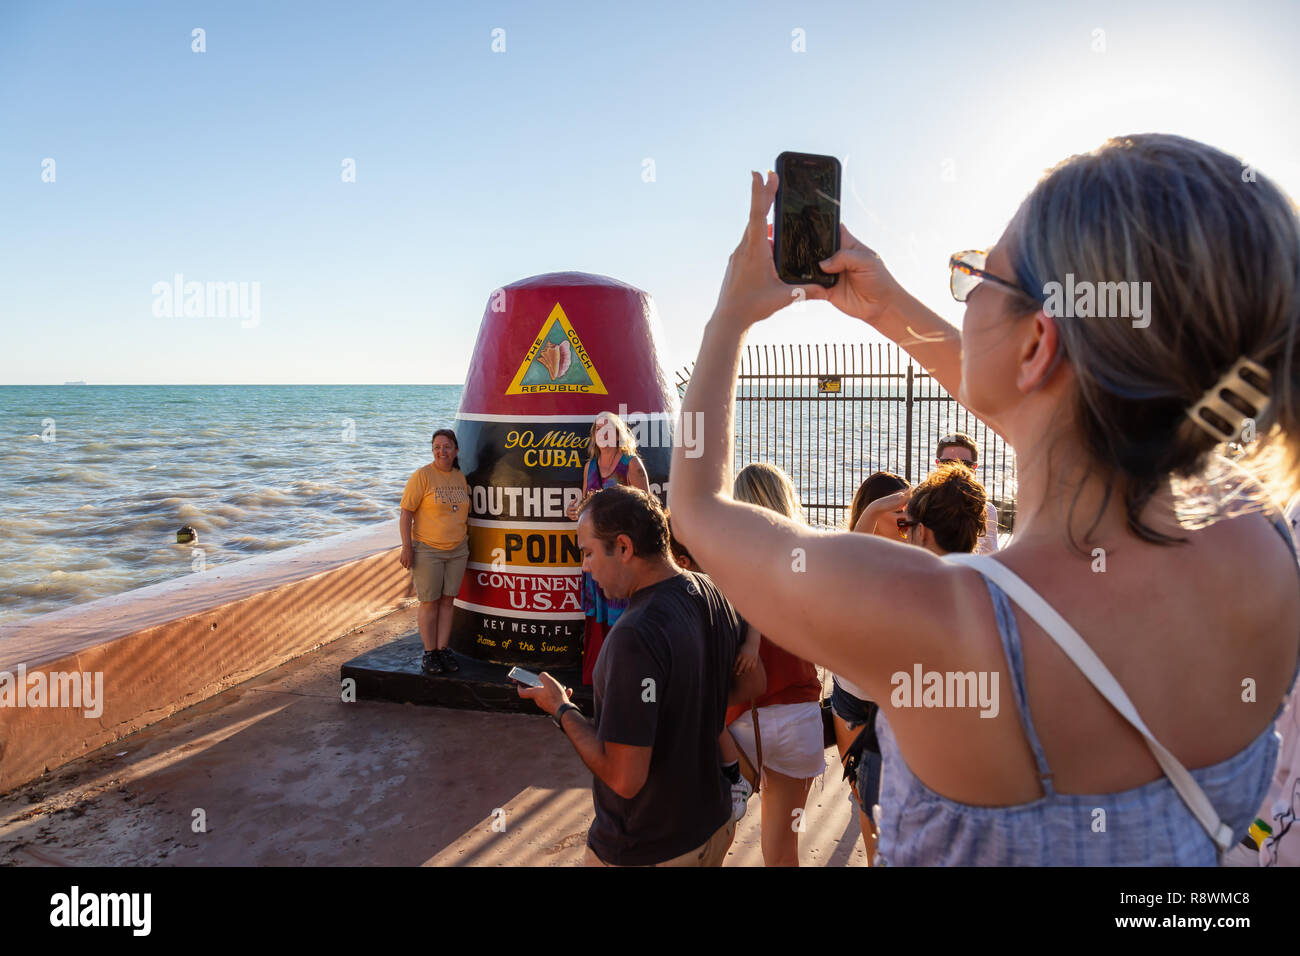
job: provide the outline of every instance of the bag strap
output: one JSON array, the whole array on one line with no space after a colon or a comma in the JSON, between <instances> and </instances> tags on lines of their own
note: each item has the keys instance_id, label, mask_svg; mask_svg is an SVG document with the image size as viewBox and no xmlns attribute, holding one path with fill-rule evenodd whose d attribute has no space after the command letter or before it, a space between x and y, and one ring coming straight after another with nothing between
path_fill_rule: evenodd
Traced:
<instances>
[{"instance_id":1,"label":"bag strap","mask_svg":"<svg viewBox=\"0 0 1300 956\"><path fill-rule=\"evenodd\" d=\"M763 766L763 761L761 739L758 711L755 700L751 700L751 711L754 733L757 764L754 788L756 792L760 789L762 780Z\"/></svg>"},{"instance_id":2,"label":"bag strap","mask_svg":"<svg viewBox=\"0 0 1300 956\"><path fill-rule=\"evenodd\" d=\"M1140 717L1127 695L1103 663L1066 620L1012 570L988 556L960 553L943 556L945 561L970 566L1000 587L1052 639L1110 704L1142 735L1156 760L1181 798L1222 853L1234 845L1231 829L1222 822L1205 792L1177 759L1155 739Z\"/></svg>"}]
</instances>

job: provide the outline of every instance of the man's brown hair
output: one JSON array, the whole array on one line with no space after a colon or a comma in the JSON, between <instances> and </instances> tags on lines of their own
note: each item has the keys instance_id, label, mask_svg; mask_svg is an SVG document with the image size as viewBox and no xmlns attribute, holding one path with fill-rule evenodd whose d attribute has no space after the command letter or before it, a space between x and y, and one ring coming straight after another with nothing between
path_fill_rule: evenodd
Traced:
<instances>
[{"instance_id":1,"label":"man's brown hair","mask_svg":"<svg viewBox=\"0 0 1300 956\"><path fill-rule=\"evenodd\" d=\"M938 546L947 552L973 552L979 540L986 532L986 494L982 485L968 468L958 464L940 466L914 489L907 506L909 517L930 529Z\"/></svg>"},{"instance_id":2,"label":"man's brown hair","mask_svg":"<svg viewBox=\"0 0 1300 956\"><path fill-rule=\"evenodd\" d=\"M977 464L979 456L977 445L969 435L959 432L955 432L941 437L935 453L936 460L941 459L946 448L953 447L961 447L967 449L971 452L971 465Z\"/></svg>"},{"instance_id":3,"label":"man's brown hair","mask_svg":"<svg viewBox=\"0 0 1300 956\"><path fill-rule=\"evenodd\" d=\"M578 515L588 514L592 522L592 533L603 542L606 554L611 554L618 535L623 534L629 536L635 556L648 559L669 556L669 529L666 514L655 497L635 487L616 485L602 490L587 498L579 508Z\"/></svg>"}]
</instances>

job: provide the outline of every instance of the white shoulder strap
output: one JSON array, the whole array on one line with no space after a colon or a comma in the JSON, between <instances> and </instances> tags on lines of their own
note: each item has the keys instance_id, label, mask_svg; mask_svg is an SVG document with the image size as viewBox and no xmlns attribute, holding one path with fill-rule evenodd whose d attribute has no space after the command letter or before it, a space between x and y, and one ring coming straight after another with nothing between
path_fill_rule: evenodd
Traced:
<instances>
[{"instance_id":1,"label":"white shoulder strap","mask_svg":"<svg viewBox=\"0 0 1300 956\"><path fill-rule=\"evenodd\" d=\"M986 555L955 553L944 556L946 561L970 566L994 582L1044 630L1116 710L1143 735L1150 750L1179 795L1223 853L1233 846L1232 830L1223 823L1203 790L1175 757L1153 737L1124 691L1102 662L1067 621L1025 582L1006 566Z\"/></svg>"}]
</instances>

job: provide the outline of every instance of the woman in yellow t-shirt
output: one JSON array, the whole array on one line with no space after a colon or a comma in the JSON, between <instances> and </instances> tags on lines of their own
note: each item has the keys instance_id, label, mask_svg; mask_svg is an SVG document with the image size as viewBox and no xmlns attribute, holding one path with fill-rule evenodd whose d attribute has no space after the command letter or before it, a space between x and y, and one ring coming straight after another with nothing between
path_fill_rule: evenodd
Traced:
<instances>
[{"instance_id":1,"label":"woman in yellow t-shirt","mask_svg":"<svg viewBox=\"0 0 1300 956\"><path fill-rule=\"evenodd\" d=\"M410 570L419 602L418 623L424 651L421 667L424 673L433 675L460 670L448 646L454 610L453 604L468 562L468 521L470 500L467 482L459 467L458 444L452 429L438 429L432 436L433 461L415 472L407 482L401 501L401 565Z\"/></svg>"}]
</instances>

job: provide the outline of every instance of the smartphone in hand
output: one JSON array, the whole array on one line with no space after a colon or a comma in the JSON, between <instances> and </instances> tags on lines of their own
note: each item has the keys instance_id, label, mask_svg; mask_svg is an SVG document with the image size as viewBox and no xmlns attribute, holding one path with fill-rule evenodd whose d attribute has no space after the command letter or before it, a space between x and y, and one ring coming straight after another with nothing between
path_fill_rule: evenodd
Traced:
<instances>
[{"instance_id":1,"label":"smartphone in hand","mask_svg":"<svg viewBox=\"0 0 1300 956\"><path fill-rule=\"evenodd\" d=\"M516 666L511 668L507 675L508 679L529 687L541 687L542 683L537 675L525 669Z\"/></svg>"},{"instance_id":2,"label":"smartphone in hand","mask_svg":"<svg viewBox=\"0 0 1300 956\"><path fill-rule=\"evenodd\" d=\"M829 257L839 249L841 165L835 157L786 151L777 157L775 170L779 179L775 203L774 245L773 252L778 275L786 284L817 284L828 288L836 284L837 276L820 270L819 262Z\"/></svg>"}]
</instances>

